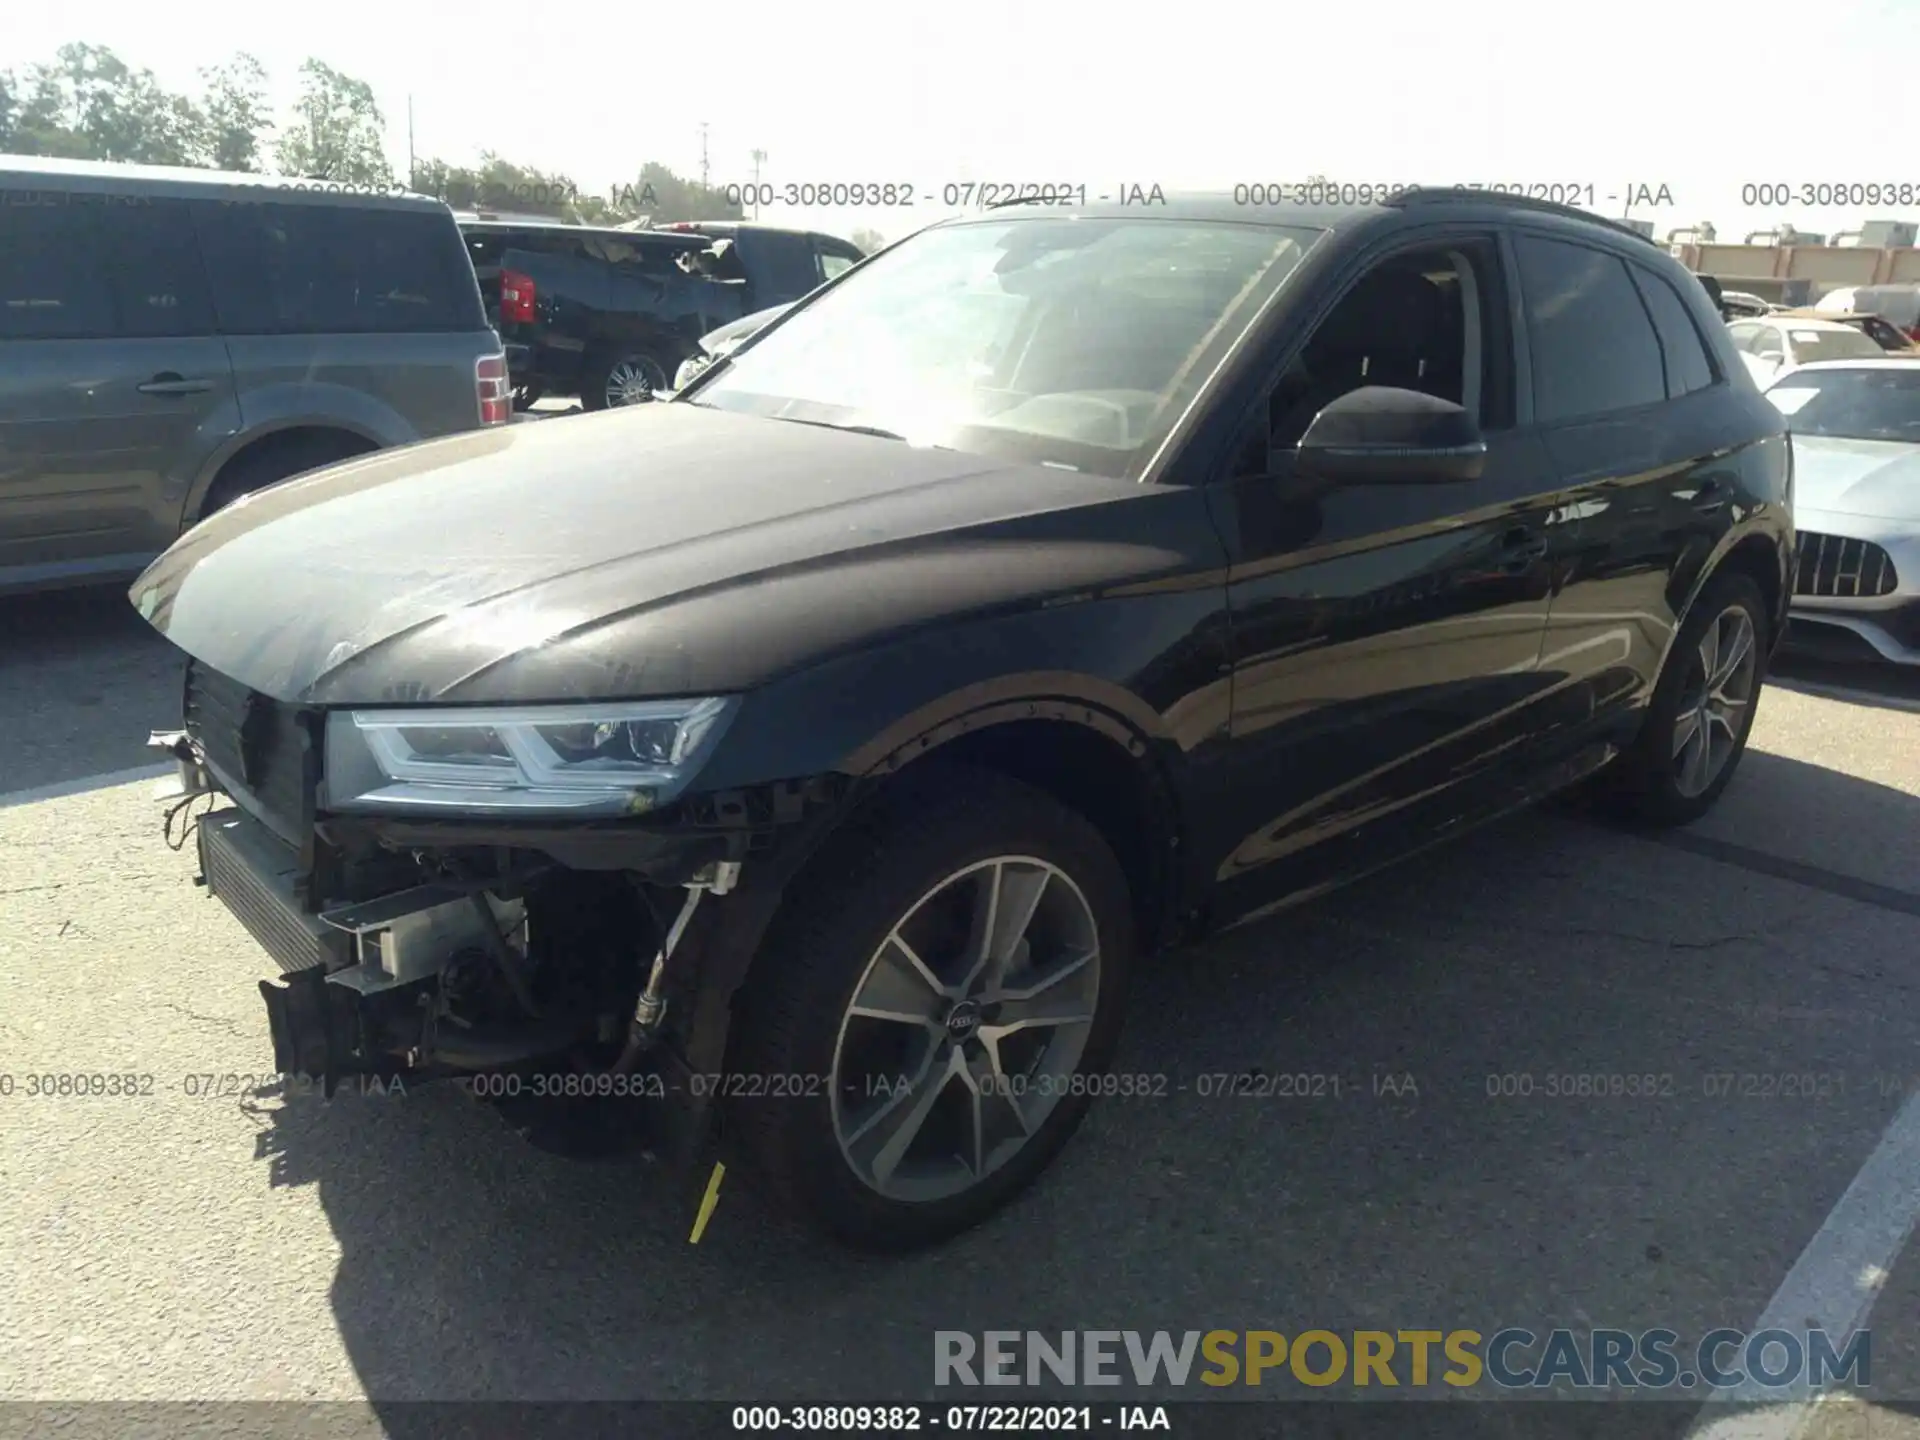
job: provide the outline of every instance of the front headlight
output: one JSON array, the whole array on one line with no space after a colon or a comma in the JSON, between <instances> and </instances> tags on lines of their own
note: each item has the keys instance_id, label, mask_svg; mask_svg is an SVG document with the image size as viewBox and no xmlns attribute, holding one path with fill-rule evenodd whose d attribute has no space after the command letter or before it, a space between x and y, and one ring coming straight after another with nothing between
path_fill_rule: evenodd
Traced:
<instances>
[{"instance_id":1,"label":"front headlight","mask_svg":"<svg viewBox=\"0 0 1920 1440\"><path fill-rule=\"evenodd\" d=\"M327 808L345 812L424 810L494 813L640 814L678 797L713 747L738 704L731 698L695 699L493 709L454 707L336 712L328 717L325 779Z\"/></svg>"}]
</instances>

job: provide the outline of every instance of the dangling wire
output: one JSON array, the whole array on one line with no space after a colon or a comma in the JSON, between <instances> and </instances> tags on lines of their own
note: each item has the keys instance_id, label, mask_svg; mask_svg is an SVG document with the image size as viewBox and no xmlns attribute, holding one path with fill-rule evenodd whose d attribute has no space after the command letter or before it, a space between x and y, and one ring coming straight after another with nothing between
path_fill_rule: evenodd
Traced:
<instances>
[{"instance_id":1,"label":"dangling wire","mask_svg":"<svg viewBox=\"0 0 1920 1440\"><path fill-rule=\"evenodd\" d=\"M218 799L217 793L208 791L187 796L175 802L166 812L163 831L165 840L170 849L177 852L183 849L196 830L200 821L213 811ZM203 799L208 803L197 815L185 814L195 802ZM175 818L184 816L179 825L177 838L175 834Z\"/></svg>"}]
</instances>

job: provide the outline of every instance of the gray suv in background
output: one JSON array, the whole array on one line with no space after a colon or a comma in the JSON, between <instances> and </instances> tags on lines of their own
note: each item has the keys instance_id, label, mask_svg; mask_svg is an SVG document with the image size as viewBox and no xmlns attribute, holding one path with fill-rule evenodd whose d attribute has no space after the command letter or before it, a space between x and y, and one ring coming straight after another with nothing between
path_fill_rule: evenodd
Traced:
<instances>
[{"instance_id":1,"label":"gray suv in background","mask_svg":"<svg viewBox=\"0 0 1920 1440\"><path fill-rule=\"evenodd\" d=\"M262 486L373 450L505 422L510 416L506 363L451 211L439 201L257 176L0 155L0 592L130 577L203 516Z\"/></svg>"}]
</instances>

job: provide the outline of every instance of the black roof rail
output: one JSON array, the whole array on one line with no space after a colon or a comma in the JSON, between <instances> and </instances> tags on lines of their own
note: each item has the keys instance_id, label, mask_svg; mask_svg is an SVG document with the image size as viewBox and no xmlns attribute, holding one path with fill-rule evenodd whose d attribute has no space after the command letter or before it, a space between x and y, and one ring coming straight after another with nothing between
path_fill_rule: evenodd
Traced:
<instances>
[{"instance_id":1,"label":"black roof rail","mask_svg":"<svg viewBox=\"0 0 1920 1440\"><path fill-rule=\"evenodd\" d=\"M1395 195L1388 204L1411 205L1471 202L1489 202L1508 207L1600 224L1665 252L1666 247L1652 237L1618 221L1560 202L1504 191L1458 186L1412 187Z\"/></svg>"}]
</instances>

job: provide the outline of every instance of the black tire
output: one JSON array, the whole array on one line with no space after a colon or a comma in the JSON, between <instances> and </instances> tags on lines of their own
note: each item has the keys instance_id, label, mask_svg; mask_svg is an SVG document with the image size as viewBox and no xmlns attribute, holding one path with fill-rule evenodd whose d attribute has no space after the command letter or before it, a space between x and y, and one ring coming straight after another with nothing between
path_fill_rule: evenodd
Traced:
<instances>
[{"instance_id":1,"label":"black tire","mask_svg":"<svg viewBox=\"0 0 1920 1440\"><path fill-rule=\"evenodd\" d=\"M934 763L921 775L906 774L831 841L794 885L742 989L727 1068L736 1078L829 1076L846 1010L875 953L909 909L943 879L991 857L1016 854L1042 860L1069 878L1092 917L1099 956L1098 988L1075 1076L1097 1077L1108 1069L1120 1036L1134 936L1127 883L1111 848L1091 823L1043 793L994 773ZM781 1208L842 1242L864 1249L897 1251L935 1243L979 1223L1033 1181L1069 1139L1090 1105L1090 1093L1064 1094L1011 1157L958 1194L922 1202L885 1196L862 1179L841 1151L828 1082L790 1097L729 1097L726 1121L749 1181Z\"/></svg>"},{"instance_id":2,"label":"black tire","mask_svg":"<svg viewBox=\"0 0 1920 1440\"><path fill-rule=\"evenodd\" d=\"M226 465L210 487L197 518L204 519L244 496L276 483L378 448L357 437L345 436L315 436L280 445L268 443L238 456Z\"/></svg>"},{"instance_id":3,"label":"black tire","mask_svg":"<svg viewBox=\"0 0 1920 1440\"><path fill-rule=\"evenodd\" d=\"M1708 813L1733 778L1745 749L1765 678L1770 636L1770 619L1759 587L1748 575L1725 571L1711 579L1697 597L1679 631L1657 683L1642 726L1633 744L1596 777L1590 795L1613 818L1649 828L1670 828L1688 825ZM1754 656L1751 696L1740 715L1731 751L1711 783L1698 794L1684 793L1674 755L1675 730L1698 679L1700 645L1706 630L1735 605L1745 610L1752 629Z\"/></svg>"},{"instance_id":4,"label":"black tire","mask_svg":"<svg viewBox=\"0 0 1920 1440\"><path fill-rule=\"evenodd\" d=\"M622 407L610 405L608 391L612 376L623 366L635 367L648 373L653 393L668 390L677 361L671 362L644 348L635 347L605 351L588 360L582 370L580 400L584 410L593 411Z\"/></svg>"}]
</instances>

